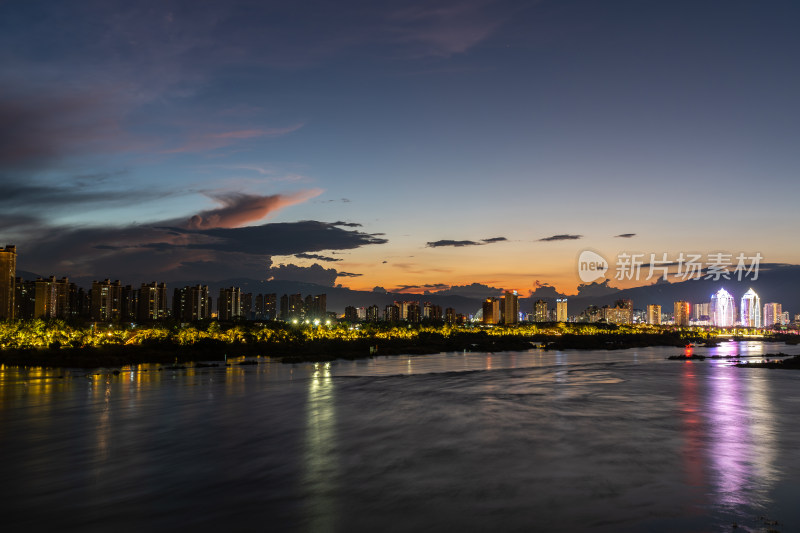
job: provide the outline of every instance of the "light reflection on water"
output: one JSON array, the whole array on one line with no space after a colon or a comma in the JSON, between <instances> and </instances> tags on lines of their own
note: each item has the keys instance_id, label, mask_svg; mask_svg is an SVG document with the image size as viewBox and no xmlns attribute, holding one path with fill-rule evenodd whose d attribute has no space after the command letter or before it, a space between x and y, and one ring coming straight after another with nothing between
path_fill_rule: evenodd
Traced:
<instances>
[{"instance_id":1,"label":"light reflection on water","mask_svg":"<svg viewBox=\"0 0 800 533\"><path fill-rule=\"evenodd\" d=\"M37 526L43 507L60 515L62 530L96 530L113 521L117 530L167 529L220 530L262 528L291 531L413 530L452 527L465 530L703 531L729 529L734 521L745 531L764 529L759 515L781 521L783 532L800 528L800 512L792 504L799 490L800 460L794 457L800 438L793 425L800 373L732 368L728 360L666 361L682 349L650 348L623 351L571 352L467 353L284 365L260 357L258 366L232 359L216 368L170 369L156 365L125 366L119 373L0 367L0 469L2 509L10 524L18 528ZM800 348L747 342L694 350L703 355L755 355L800 352Z\"/></svg>"}]
</instances>

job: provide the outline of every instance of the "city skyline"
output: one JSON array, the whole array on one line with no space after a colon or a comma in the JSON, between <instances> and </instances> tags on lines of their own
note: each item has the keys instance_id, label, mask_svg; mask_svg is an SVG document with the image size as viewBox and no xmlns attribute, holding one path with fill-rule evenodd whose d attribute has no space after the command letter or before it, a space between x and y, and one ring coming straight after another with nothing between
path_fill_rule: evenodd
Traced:
<instances>
[{"instance_id":1,"label":"city skyline","mask_svg":"<svg viewBox=\"0 0 800 533\"><path fill-rule=\"evenodd\" d=\"M69 5L7 3L0 7L3 93L0 110L8 134L1 155L3 241L20 247L20 269L44 275L152 280L248 278L308 281L330 286L415 292L474 283L527 292L540 280L572 295L579 284L575 259L584 248L611 258L624 251L676 255L683 251L761 254L769 264L800 264L800 252L784 245L795 222L792 200L799 193L795 94L800 75L792 68L799 39L792 25L800 8L792 2L750 3L512 2L406 3L369 7L356 2L281 7L235 2L198 9L192 2L167 2L151 7L119 2L83 2ZM708 213L709 207L731 213L769 208L769 230L731 216L722 223L689 215ZM637 283L623 280L613 284L626 288Z\"/></svg>"}]
</instances>

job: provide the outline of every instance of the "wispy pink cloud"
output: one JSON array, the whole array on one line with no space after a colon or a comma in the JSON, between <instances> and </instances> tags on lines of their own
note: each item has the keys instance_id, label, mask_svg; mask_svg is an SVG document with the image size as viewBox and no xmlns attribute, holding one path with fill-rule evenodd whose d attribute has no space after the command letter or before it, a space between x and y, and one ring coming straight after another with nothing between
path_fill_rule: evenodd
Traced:
<instances>
[{"instance_id":1,"label":"wispy pink cloud","mask_svg":"<svg viewBox=\"0 0 800 533\"><path fill-rule=\"evenodd\" d=\"M188 220L187 228L194 229L229 228L240 227L249 223L261 220L286 207L305 202L319 195L324 191L315 188L287 195L281 194L263 196L238 193L230 193L218 194L211 196L223 206L216 209L204 211L195 215Z\"/></svg>"},{"instance_id":2,"label":"wispy pink cloud","mask_svg":"<svg viewBox=\"0 0 800 533\"><path fill-rule=\"evenodd\" d=\"M390 18L394 26L391 30L400 42L417 45L421 54L445 57L464 52L486 39L501 25L502 21L497 18L496 13L489 9L492 2L484 0L453 2L448 4L432 6L428 4L411 5L393 13Z\"/></svg>"},{"instance_id":3,"label":"wispy pink cloud","mask_svg":"<svg viewBox=\"0 0 800 533\"><path fill-rule=\"evenodd\" d=\"M180 146L172 149L162 151L162 153L168 154L173 153L186 153L213 150L231 145L238 141L257 138L271 138L283 136L298 130L304 126L303 122L297 124L281 128L251 129L237 130L203 134L191 137L186 142Z\"/></svg>"}]
</instances>

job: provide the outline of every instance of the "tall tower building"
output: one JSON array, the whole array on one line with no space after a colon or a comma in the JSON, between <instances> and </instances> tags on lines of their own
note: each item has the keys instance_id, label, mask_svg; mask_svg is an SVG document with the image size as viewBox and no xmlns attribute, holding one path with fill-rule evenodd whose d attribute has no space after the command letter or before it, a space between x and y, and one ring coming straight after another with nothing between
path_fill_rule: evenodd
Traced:
<instances>
[{"instance_id":1,"label":"tall tower building","mask_svg":"<svg viewBox=\"0 0 800 533\"><path fill-rule=\"evenodd\" d=\"M0 320L6 320L15 318L15 288L16 266L16 249L14 245L6 245L5 249L0 249Z\"/></svg>"},{"instance_id":2,"label":"tall tower building","mask_svg":"<svg viewBox=\"0 0 800 533\"><path fill-rule=\"evenodd\" d=\"M534 307L534 322L545 322L549 321L548 310L548 303L544 300L540 299L535 302Z\"/></svg>"},{"instance_id":3,"label":"tall tower building","mask_svg":"<svg viewBox=\"0 0 800 533\"><path fill-rule=\"evenodd\" d=\"M647 323L651 325L661 325L661 306L656 304L651 304L647 306Z\"/></svg>"},{"instance_id":4,"label":"tall tower building","mask_svg":"<svg viewBox=\"0 0 800 533\"><path fill-rule=\"evenodd\" d=\"M92 320L99 321L108 321L117 320L121 317L122 287L119 281L111 282L108 278L101 282L93 281L90 298L90 316Z\"/></svg>"},{"instance_id":5,"label":"tall tower building","mask_svg":"<svg viewBox=\"0 0 800 533\"><path fill-rule=\"evenodd\" d=\"M200 285L196 285L174 290L173 297L173 317L182 322L192 322L200 320L206 320L210 318L212 309L208 286Z\"/></svg>"},{"instance_id":6,"label":"tall tower building","mask_svg":"<svg viewBox=\"0 0 800 533\"><path fill-rule=\"evenodd\" d=\"M725 289L721 289L712 296L709 308L712 325L719 327L733 327L736 322L736 307L733 297Z\"/></svg>"},{"instance_id":7,"label":"tall tower building","mask_svg":"<svg viewBox=\"0 0 800 533\"><path fill-rule=\"evenodd\" d=\"M288 296L288 317L291 319L301 319L303 314L304 302L301 294L293 294Z\"/></svg>"},{"instance_id":8,"label":"tall tower building","mask_svg":"<svg viewBox=\"0 0 800 533\"><path fill-rule=\"evenodd\" d=\"M167 289L165 283L159 283L153 282L149 284L142 284L138 292L138 302L137 321L147 321L162 320L167 317Z\"/></svg>"},{"instance_id":9,"label":"tall tower building","mask_svg":"<svg viewBox=\"0 0 800 533\"><path fill-rule=\"evenodd\" d=\"M34 309L34 318L55 318L57 315L57 304L56 281L54 275L49 278L38 278L35 282Z\"/></svg>"},{"instance_id":10,"label":"tall tower building","mask_svg":"<svg viewBox=\"0 0 800 533\"><path fill-rule=\"evenodd\" d=\"M568 317L567 298L560 298L556 300L556 320L559 322L568 322Z\"/></svg>"},{"instance_id":11,"label":"tall tower building","mask_svg":"<svg viewBox=\"0 0 800 533\"><path fill-rule=\"evenodd\" d=\"M740 312L740 321L742 326L757 328L761 327L761 308L760 299L753 289L751 287L741 299Z\"/></svg>"},{"instance_id":12,"label":"tall tower building","mask_svg":"<svg viewBox=\"0 0 800 533\"><path fill-rule=\"evenodd\" d=\"M519 322L519 303L517 291L505 291L501 299L502 313L501 311L503 324L515 324Z\"/></svg>"},{"instance_id":13,"label":"tall tower building","mask_svg":"<svg viewBox=\"0 0 800 533\"><path fill-rule=\"evenodd\" d=\"M231 320L242 316L241 309L241 290L239 287L221 288L220 291L218 301L218 320Z\"/></svg>"},{"instance_id":14,"label":"tall tower building","mask_svg":"<svg viewBox=\"0 0 800 533\"><path fill-rule=\"evenodd\" d=\"M615 308L625 310L618 313L620 320L618 323L627 324L633 324L633 305L631 299L620 299L615 302Z\"/></svg>"},{"instance_id":15,"label":"tall tower building","mask_svg":"<svg viewBox=\"0 0 800 533\"><path fill-rule=\"evenodd\" d=\"M494 297L490 297L483 302L482 313L483 317L482 322L484 324L497 324L500 320L500 303L498 299Z\"/></svg>"},{"instance_id":16,"label":"tall tower building","mask_svg":"<svg viewBox=\"0 0 800 533\"><path fill-rule=\"evenodd\" d=\"M15 279L15 297L14 302L15 308L14 317L20 319L29 319L34 318L35 306L35 281L26 281L19 277Z\"/></svg>"},{"instance_id":17,"label":"tall tower building","mask_svg":"<svg viewBox=\"0 0 800 533\"><path fill-rule=\"evenodd\" d=\"M771 327L775 325L780 325L782 321L782 305L779 303L766 303L764 306L763 321L764 327Z\"/></svg>"},{"instance_id":18,"label":"tall tower building","mask_svg":"<svg viewBox=\"0 0 800 533\"><path fill-rule=\"evenodd\" d=\"M674 321L675 325L680 326L688 326L690 318L690 312L691 306L689 302L685 301L678 301L674 303Z\"/></svg>"}]
</instances>

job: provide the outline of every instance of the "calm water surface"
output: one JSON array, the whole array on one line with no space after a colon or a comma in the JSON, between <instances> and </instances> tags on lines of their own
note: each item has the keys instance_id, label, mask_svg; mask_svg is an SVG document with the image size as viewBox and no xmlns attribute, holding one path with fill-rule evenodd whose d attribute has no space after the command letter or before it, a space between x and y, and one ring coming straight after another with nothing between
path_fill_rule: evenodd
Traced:
<instances>
[{"instance_id":1,"label":"calm water surface","mask_svg":"<svg viewBox=\"0 0 800 533\"><path fill-rule=\"evenodd\" d=\"M732 531L800 531L800 428L800 372L733 368L728 360L666 361L676 348L650 348L620 351L564 352L455 353L288 366L263 360L260 365L174 370L144 364L120 372L0 367L0 503L4 532L42 529L77 531L440 531ZM696 353L758 356L774 352L800 353L800 347L744 342L696 349Z\"/></svg>"}]
</instances>

